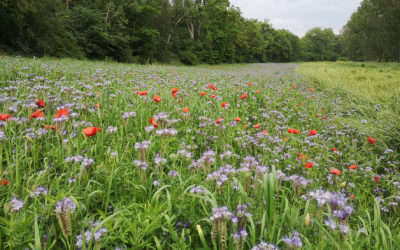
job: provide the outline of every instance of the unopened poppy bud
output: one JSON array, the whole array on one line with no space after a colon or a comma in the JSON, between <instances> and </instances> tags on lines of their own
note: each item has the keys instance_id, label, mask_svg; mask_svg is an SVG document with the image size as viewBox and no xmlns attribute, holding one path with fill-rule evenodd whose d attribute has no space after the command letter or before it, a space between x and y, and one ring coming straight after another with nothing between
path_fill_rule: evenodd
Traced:
<instances>
[{"instance_id":1,"label":"unopened poppy bud","mask_svg":"<svg viewBox=\"0 0 400 250\"><path fill-rule=\"evenodd\" d=\"M310 220L310 215L311 214L307 213L305 219L305 226L309 226L310 224L311 218Z\"/></svg>"}]
</instances>

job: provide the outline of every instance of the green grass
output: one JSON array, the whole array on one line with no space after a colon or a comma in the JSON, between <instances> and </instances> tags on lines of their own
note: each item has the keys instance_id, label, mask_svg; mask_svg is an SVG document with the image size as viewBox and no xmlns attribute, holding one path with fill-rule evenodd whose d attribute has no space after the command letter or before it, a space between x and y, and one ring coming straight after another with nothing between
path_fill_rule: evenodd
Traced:
<instances>
[{"instance_id":1,"label":"green grass","mask_svg":"<svg viewBox=\"0 0 400 250\"><path fill-rule=\"evenodd\" d=\"M375 63L367 62L363 63L347 62L320 62L318 63L304 63L296 69L296 72L306 79L312 86L325 92L331 98L342 98L342 102L355 110L351 116L345 117L340 117L338 121L347 123L359 128L364 132L374 133L380 140L385 142L386 146L400 151L400 63ZM360 126L360 120L367 120L366 124Z\"/></svg>"},{"instance_id":2,"label":"green grass","mask_svg":"<svg viewBox=\"0 0 400 250\"><path fill-rule=\"evenodd\" d=\"M376 101L361 98L342 88L331 89L317 82L293 75L295 64L260 64L201 66L195 67L152 65L136 65L89 61L0 57L0 114L10 114L13 118L0 123L0 171L2 182L0 189L0 249L78 249L114 249L118 247L132 249L250 249L263 241L277 246L281 249L294 249L284 241L286 236L299 234L303 249L393 249L400 245L399 166L399 153L385 140L395 132L369 128L390 121L393 117L380 113L391 109L390 103L381 101L381 111L375 112ZM39 98L45 102L43 119L28 119L37 108L35 102ZM312 193L320 188L330 202L320 206ZM64 121L53 120L59 108L68 108L70 116ZM67 213L65 207L55 210L59 202L68 197L70 206L75 203L76 208ZM95 135L86 138L82 130L94 126L103 129ZM92 237L82 241L80 237L107 230L99 239ZM350 208L355 211L340 218L333 215ZM49 192L36 195L37 187L45 187ZM331 229L326 222L330 217L338 228ZM233 240L239 230L246 232L240 240ZM367 142L368 137L376 137L376 146ZM135 117L123 118L126 112L135 112ZM144 141L151 141L146 148L137 147ZM341 170L340 176L330 173L333 168ZM180 89L175 99L172 95L172 88ZM56 130L46 130L45 125L56 125ZM153 95L160 95L161 102L154 102ZM288 133L290 128L299 130L298 134ZM157 121L157 128L149 121L150 117ZM167 129L172 135L158 135ZM310 136L310 130L317 130L317 136ZM20 209L14 197L24 203ZM148 95L140 96L137 92L147 91ZM147 168L142 168L139 161L147 163ZM317 64L305 64L299 70ZM312 168L305 168L306 163L313 163ZM348 170L351 165L357 165L356 170ZM221 107L224 101L230 104L225 108ZM359 123L361 119L368 119L366 124ZM218 209L227 213L217 214ZM189 113L182 111L187 106Z\"/></svg>"},{"instance_id":3,"label":"green grass","mask_svg":"<svg viewBox=\"0 0 400 250\"><path fill-rule=\"evenodd\" d=\"M400 93L400 63L365 63L343 62L337 62L333 63L327 62L321 63L304 63L295 71L318 83L321 88L330 89L338 89L349 92L358 98L371 101L371 102L391 105L395 99L399 97Z\"/></svg>"}]
</instances>

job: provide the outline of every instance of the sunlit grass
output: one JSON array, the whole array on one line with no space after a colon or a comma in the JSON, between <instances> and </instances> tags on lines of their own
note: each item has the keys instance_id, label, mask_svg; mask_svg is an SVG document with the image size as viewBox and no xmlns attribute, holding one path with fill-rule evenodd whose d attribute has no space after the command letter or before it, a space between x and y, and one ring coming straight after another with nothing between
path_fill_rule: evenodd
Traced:
<instances>
[{"instance_id":1,"label":"sunlit grass","mask_svg":"<svg viewBox=\"0 0 400 250\"><path fill-rule=\"evenodd\" d=\"M372 102L384 104L390 104L394 99L399 97L400 93L400 63L364 63L342 62L330 63L332 62L322 62L320 63L305 63L296 69L296 72L318 83L323 89L337 89L346 91L359 98Z\"/></svg>"},{"instance_id":2,"label":"sunlit grass","mask_svg":"<svg viewBox=\"0 0 400 250\"><path fill-rule=\"evenodd\" d=\"M364 132L369 132L373 131L380 139L386 143L386 147L400 150L400 63L346 62L319 62L317 63L304 63L295 70L299 74L317 89L324 91L331 98L342 98L345 105L352 108L356 111L351 116L343 117L338 117L337 121L347 123L360 128ZM360 127L362 121L367 123Z\"/></svg>"}]
</instances>

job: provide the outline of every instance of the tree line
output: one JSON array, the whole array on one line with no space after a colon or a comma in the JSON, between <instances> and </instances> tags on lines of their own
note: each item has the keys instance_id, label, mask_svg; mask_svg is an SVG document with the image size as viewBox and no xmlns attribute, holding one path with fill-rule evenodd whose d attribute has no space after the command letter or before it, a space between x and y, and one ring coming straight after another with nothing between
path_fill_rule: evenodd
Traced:
<instances>
[{"instance_id":1,"label":"tree line","mask_svg":"<svg viewBox=\"0 0 400 250\"><path fill-rule=\"evenodd\" d=\"M353 60L395 61L400 61L400 0L363 0L360 6L345 26L342 31L341 41L343 53L344 54Z\"/></svg>"},{"instance_id":2,"label":"tree line","mask_svg":"<svg viewBox=\"0 0 400 250\"><path fill-rule=\"evenodd\" d=\"M343 35L335 35L332 29L313 28L302 39L287 30L275 29L266 21L261 22L253 19L244 18L239 9L231 5L229 0L39 0L0 0L0 50L28 55L100 59L110 59L122 62L151 63L156 61L163 62L179 61L186 64L206 63L211 64L245 62L277 62L334 60L347 55L357 59L362 53L356 54L357 58L352 54L356 52L349 47L354 45L347 33L353 34L349 20ZM350 52L345 55L343 51Z\"/></svg>"}]
</instances>

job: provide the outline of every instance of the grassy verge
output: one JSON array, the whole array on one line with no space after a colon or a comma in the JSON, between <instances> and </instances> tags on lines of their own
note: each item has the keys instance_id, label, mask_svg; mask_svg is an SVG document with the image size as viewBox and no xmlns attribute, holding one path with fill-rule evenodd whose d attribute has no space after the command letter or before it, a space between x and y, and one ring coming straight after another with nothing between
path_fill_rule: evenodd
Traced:
<instances>
[{"instance_id":1,"label":"grassy verge","mask_svg":"<svg viewBox=\"0 0 400 250\"><path fill-rule=\"evenodd\" d=\"M337 121L345 123L353 126L365 133L373 134L383 142L383 146L399 151L400 147L400 64L396 63L381 63L329 62L321 63L305 63L296 69L296 72L302 76L316 89L324 90L328 97L338 99L342 99L348 111L348 115L338 117Z\"/></svg>"}]
</instances>

